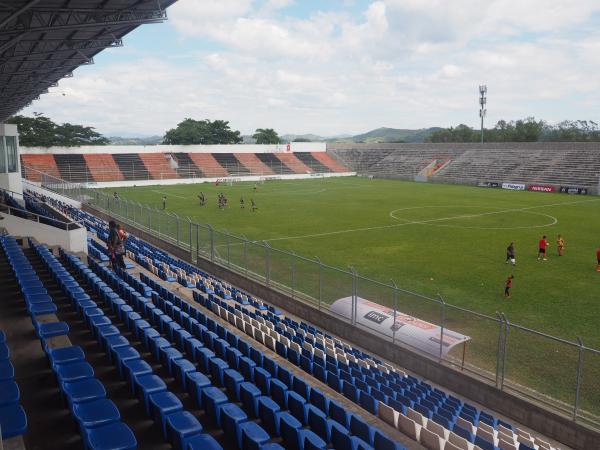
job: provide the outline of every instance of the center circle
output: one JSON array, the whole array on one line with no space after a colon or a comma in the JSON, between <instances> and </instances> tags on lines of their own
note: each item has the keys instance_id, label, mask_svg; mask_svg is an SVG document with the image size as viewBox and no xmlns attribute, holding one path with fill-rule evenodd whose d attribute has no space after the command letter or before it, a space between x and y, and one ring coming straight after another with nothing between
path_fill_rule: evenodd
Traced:
<instances>
[{"instance_id":1,"label":"center circle","mask_svg":"<svg viewBox=\"0 0 600 450\"><path fill-rule=\"evenodd\" d=\"M391 218L405 224L426 225L439 227L454 228L490 230L531 229L548 227L558 223L558 219L548 214L532 211L525 209L515 209L493 210L493 208L471 205L429 205L427 206L421 206L402 208L393 210L388 214ZM549 222L542 224L536 224L520 226L509 226L505 227L489 226L471 226L439 223L445 221L465 219L474 219L480 217L497 215L502 214L509 214L512 213L523 213L535 216L539 216L547 218ZM449 208L458 209L472 208L485 209L490 209L490 211L480 213L464 214L455 216L434 218L421 220L414 220L398 217L398 213L404 211L432 209L451 209Z\"/></svg>"}]
</instances>

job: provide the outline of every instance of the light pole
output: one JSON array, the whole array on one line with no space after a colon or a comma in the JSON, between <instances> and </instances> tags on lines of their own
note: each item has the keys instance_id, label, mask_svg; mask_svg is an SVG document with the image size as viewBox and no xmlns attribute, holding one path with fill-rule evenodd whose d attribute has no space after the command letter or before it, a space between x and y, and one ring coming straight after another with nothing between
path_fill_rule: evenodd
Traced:
<instances>
[{"instance_id":1,"label":"light pole","mask_svg":"<svg viewBox=\"0 0 600 450\"><path fill-rule=\"evenodd\" d=\"M487 101L487 96L486 98L487 90L487 85L480 85L479 88L480 96L479 100L480 108L479 114L481 119L481 143L484 144L484 119L487 113L486 107Z\"/></svg>"}]
</instances>

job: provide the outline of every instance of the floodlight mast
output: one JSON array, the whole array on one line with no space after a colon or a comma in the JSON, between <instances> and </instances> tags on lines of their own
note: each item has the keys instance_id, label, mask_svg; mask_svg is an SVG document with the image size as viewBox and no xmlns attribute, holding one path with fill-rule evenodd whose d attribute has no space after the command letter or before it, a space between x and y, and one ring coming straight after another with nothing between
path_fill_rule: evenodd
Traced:
<instances>
[{"instance_id":1,"label":"floodlight mast","mask_svg":"<svg viewBox=\"0 0 600 450\"><path fill-rule=\"evenodd\" d=\"M479 114L481 119L481 143L484 144L484 119L487 113L486 105L487 103L487 85L480 85L479 88L480 96L479 100L480 108Z\"/></svg>"}]
</instances>

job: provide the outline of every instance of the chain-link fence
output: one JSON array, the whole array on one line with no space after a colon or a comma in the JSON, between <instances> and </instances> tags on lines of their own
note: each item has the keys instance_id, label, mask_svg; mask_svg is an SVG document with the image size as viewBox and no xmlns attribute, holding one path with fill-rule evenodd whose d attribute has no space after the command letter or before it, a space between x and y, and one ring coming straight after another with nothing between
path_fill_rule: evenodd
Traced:
<instances>
[{"instance_id":1,"label":"chain-link fence","mask_svg":"<svg viewBox=\"0 0 600 450\"><path fill-rule=\"evenodd\" d=\"M503 314L489 316L453 305L441 298L431 298L399 288L393 281L381 282L358 274L352 267L339 268L326 265L318 258L308 258L272 247L266 242L249 240L225 231L213 229L210 225L195 223L188 218L123 199L116 198L103 192L47 176L42 182L43 186L63 195L91 204L95 208L182 248L189 252L192 259L205 258L298 299L335 313L352 325L367 328L393 343L415 348L396 326L396 319L407 321L414 320L436 329L429 355L460 370L471 372L494 383L499 389L515 391L568 414L575 420L582 420L600 426L600 351L586 346L580 341L569 341L510 323ZM358 301L372 301L394 318L391 333L382 333L381 328L358 317ZM329 306L341 299L348 299L352 306L347 312L332 311ZM458 345L452 345L457 334L469 337Z\"/></svg>"}]
</instances>

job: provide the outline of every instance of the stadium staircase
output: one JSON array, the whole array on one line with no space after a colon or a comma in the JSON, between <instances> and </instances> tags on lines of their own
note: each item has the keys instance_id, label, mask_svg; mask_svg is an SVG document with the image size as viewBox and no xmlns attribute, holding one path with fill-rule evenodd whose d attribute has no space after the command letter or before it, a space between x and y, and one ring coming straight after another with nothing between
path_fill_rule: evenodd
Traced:
<instances>
[{"instance_id":1,"label":"stadium staircase","mask_svg":"<svg viewBox=\"0 0 600 450\"><path fill-rule=\"evenodd\" d=\"M212 153L213 158L224 168L228 171L229 175L249 175L250 171L238 160L234 154L230 153Z\"/></svg>"},{"instance_id":2,"label":"stadium staircase","mask_svg":"<svg viewBox=\"0 0 600 450\"><path fill-rule=\"evenodd\" d=\"M272 153L257 153L256 155L259 160L266 165L276 174L293 174L296 172L289 167L285 164Z\"/></svg>"},{"instance_id":3,"label":"stadium staircase","mask_svg":"<svg viewBox=\"0 0 600 450\"><path fill-rule=\"evenodd\" d=\"M294 153L275 153L274 156L278 159L295 173L298 174L303 174L315 172L308 166L296 157Z\"/></svg>"},{"instance_id":4,"label":"stadium staircase","mask_svg":"<svg viewBox=\"0 0 600 450\"><path fill-rule=\"evenodd\" d=\"M188 153L177 152L172 154L178 164L178 168L176 170L180 178L200 178L204 176L202 171L190 157Z\"/></svg>"},{"instance_id":5,"label":"stadium staircase","mask_svg":"<svg viewBox=\"0 0 600 450\"><path fill-rule=\"evenodd\" d=\"M151 179L150 174L140 157L138 153L127 153L125 154L114 154L112 155L120 170L124 177L124 179L129 181L134 180L146 180Z\"/></svg>"},{"instance_id":6,"label":"stadium staircase","mask_svg":"<svg viewBox=\"0 0 600 450\"><path fill-rule=\"evenodd\" d=\"M39 172L45 173L55 177L60 178L60 174L53 155L49 154L21 154L21 162L22 176L32 181L38 182L42 181L42 176ZM35 170L27 170L28 167Z\"/></svg>"},{"instance_id":7,"label":"stadium staircase","mask_svg":"<svg viewBox=\"0 0 600 450\"><path fill-rule=\"evenodd\" d=\"M54 157L62 179L72 182L89 182L94 180L89 170L83 155L79 154L55 154Z\"/></svg>"},{"instance_id":8,"label":"stadium staircase","mask_svg":"<svg viewBox=\"0 0 600 450\"><path fill-rule=\"evenodd\" d=\"M83 156L87 164L87 166L95 182L116 181L120 181L125 179L113 157L111 154L85 154Z\"/></svg>"},{"instance_id":9,"label":"stadium staircase","mask_svg":"<svg viewBox=\"0 0 600 450\"><path fill-rule=\"evenodd\" d=\"M249 169L252 173L262 175L271 175L275 173L257 157L256 154L250 153L236 153L235 156L245 167Z\"/></svg>"},{"instance_id":10,"label":"stadium staircase","mask_svg":"<svg viewBox=\"0 0 600 450\"><path fill-rule=\"evenodd\" d=\"M161 153L141 153L138 155L153 179L161 180L162 179L174 179L178 178L177 172L170 165L167 154Z\"/></svg>"},{"instance_id":11,"label":"stadium staircase","mask_svg":"<svg viewBox=\"0 0 600 450\"><path fill-rule=\"evenodd\" d=\"M329 167L330 171L335 172L350 172L349 168L344 165L340 162L335 159L329 154L325 152L312 152L312 155L323 164L328 167Z\"/></svg>"},{"instance_id":12,"label":"stadium staircase","mask_svg":"<svg viewBox=\"0 0 600 450\"><path fill-rule=\"evenodd\" d=\"M228 176L227 170L216 160L212 154L204 153L188 153L190 159L199 167L206 177L224 177Z\"/></svg>"},{"instance_id":13,"label":"stadium staircase","mask_svg":"<svg viewBox=\"0 0 600 450\"><path fill-rule=\"evenodd\" d=\"M332 171L328 166L323 164L321 161L314 157L312 153L304 152L297 152L293 154L293 155L308 167L310 168L311 172L323 173L327 173Z\"/></svg>"}]
</instances>

